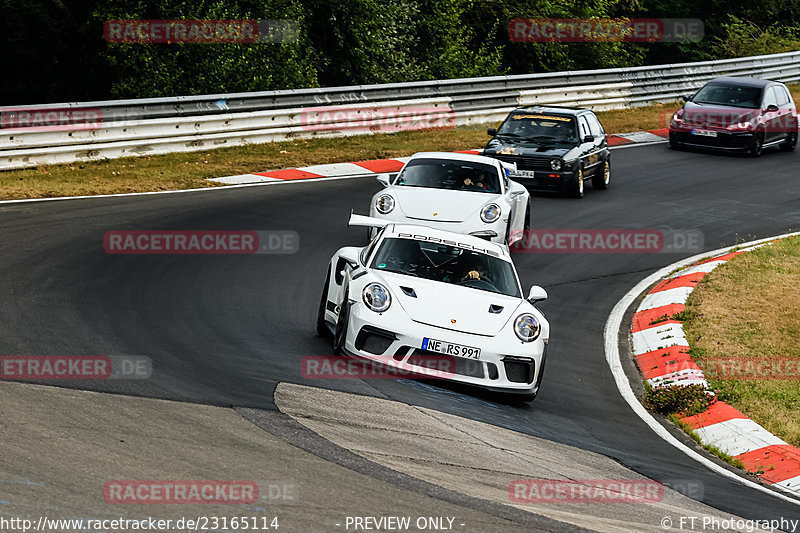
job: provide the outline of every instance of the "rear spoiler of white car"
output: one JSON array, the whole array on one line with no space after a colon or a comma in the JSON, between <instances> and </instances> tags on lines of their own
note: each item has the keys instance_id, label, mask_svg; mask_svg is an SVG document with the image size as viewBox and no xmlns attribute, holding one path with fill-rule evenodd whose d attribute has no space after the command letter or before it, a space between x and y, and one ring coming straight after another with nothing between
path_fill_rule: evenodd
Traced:
<instances>
[{"instance_id":1,"label":"rear spoiler of white car","mask_svg":"<svg viewBox=\"0 0 800 533\"><path fill-rule=\"evenodd\" d=\"M392 223L391 221L357 214L351 211L350 217L348 221L348 227L358 226L379 228L384 227Z\"/></svg>"},{"instance_id":2,"label":"rear spoiler of white car","mask_svg":"<svg viewBox=\"0 0 800 533\"><path fill-rule=\"evenodd\" d=\"M517 169L517 163L513 162L500 161L500 163L506 170L511 171L516 171Z\"/></svg>"}]
</instances>

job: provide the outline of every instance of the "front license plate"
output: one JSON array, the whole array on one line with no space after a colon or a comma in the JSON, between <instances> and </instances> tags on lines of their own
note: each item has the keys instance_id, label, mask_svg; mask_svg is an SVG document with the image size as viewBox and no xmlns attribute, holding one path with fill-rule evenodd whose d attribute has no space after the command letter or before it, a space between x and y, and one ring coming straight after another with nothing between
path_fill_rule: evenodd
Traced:
<instances>
[{"instance_id":1,"label":"front license plate","mask_svg":"<svg viewBox=\"0 0 800 533\"><path fill-rule=\"evenodd\" d=\"M480 359L480 354L481 350L479 348L460 345L443 341L428 338L424 338L422 344L422 349L448 355L472 359Z\"/></svg>"},{"instance_id":2,"label":"front license plate","mask_svg":"<svg viewBox=\"0 0 800 533\"><path fill-rule=\"evenodd\" d=\"M709 137L717 137L717 133L716 131L712 131L699 129L692 129L691 132L693 135Z\"/></svg>"},{"instance_id":3,"label":"front license plate","mask_svg":"<svg viewBox=\"0 0 800 533\"><path fill-rule=\"evenodd\" d=\"M515 171L511 171L510 173L510 177L518 177L531 178L535 178L535 171L527 170L517 170Z\"/></svg>"}]
</instances>

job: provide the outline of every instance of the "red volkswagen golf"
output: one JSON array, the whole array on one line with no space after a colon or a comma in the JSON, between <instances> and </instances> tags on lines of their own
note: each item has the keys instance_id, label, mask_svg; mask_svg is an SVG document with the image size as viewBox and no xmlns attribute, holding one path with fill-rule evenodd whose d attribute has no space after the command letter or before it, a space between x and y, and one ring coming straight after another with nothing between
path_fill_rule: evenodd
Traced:
<instances>
[{"instance_id":1,"label":"red volkswagen golf","mask_svg":"<svg viewBox=\"0 0 800 533\"><path fill-rule=\"evenodd\" d=\"M672 116L669 128L669 141L672 148L689 147L718 150L747 152L754 156L760 156L764 148L778 146L787 152L796 149L798 137L798 119L796 106L788 89L782 82L741 77L720 77L710 81L693 95L685 96L685 105Z\"/></svg>"}]
</instances>

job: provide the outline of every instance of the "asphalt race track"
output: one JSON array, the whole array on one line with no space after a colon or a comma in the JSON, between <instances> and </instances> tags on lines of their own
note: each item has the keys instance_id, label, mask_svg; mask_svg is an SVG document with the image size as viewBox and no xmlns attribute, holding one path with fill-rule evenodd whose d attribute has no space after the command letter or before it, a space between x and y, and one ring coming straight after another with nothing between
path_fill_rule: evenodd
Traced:
<instances>
[{"instance_id":1,"label":"asphalt race track","mask_svg":"<svg viewBox=\"0 0 800 533\"><path fill-rule=\"evenodd\" d=\"M606 455L637 472L667 484L698 479L704 485L703 503L754 520L795 513L797 507L713 474L655 436L619 396L603 353L603 328L611 308L635 284L654 270L697 252L674 254L515 254L524 289L535 283L547 288L550 299L539 305L553 326L545 377L540 396L528 407L462 388L401 380L306 380L299 375L302 356L331 354L330 343L314 334L314 319L328 259L340 246L364 244L364 228L345 228L350 208L365 214L370 196L381 187L373 177L236 188L222 191L10 204L0 204L0 325L0 353L38 355L148 355L154 362L153 378L146 380L99 380L59 384L69 387L224 406L274 410L273 391L280 381L393 399L478 420ZM701 230L705 250L800 229L800 154L769 150L759 158L672 151L660 144L614 150L611 188L606 191L587 190L583 201L542 195L533 196L532 228L621 228ZM300 235L300 252L290 255L108 255L102 248L105 231L146 229L293 230Z\"/></svg>"}]
</instances>

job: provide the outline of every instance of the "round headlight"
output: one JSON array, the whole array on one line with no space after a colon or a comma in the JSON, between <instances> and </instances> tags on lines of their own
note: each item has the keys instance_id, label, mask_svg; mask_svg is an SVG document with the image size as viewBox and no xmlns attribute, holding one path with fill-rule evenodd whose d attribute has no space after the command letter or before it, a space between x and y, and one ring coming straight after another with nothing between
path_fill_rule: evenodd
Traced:
<instances>
[{"instance_id":1,"label":"round headlight","mask_svg":"<svg viewBox=\"0 0 800 533\"><path fill-rule=\"evenodd\" d=\"M391 297L387 288L379 283L370 283L363 289L362 296L364 302L370 310L381 313L389 309L391 303Z\"/></svg>"},{"instance_id":2,"label":"round headlight","mask_svg":"<svg viewBox=\"0 0 800 533\"><path fill-rule=\"evenodd\" d=\"M552 159L550 162L550 166L552 170L557 171L559 171L562 167L562 163L561 159Z\"/></svg>"},{"instance_id":3,"label":"round headlight","mask_svg":"<svg viewBox=\"0 0 800 533\"><path fill-rule=\"evenodd\" d=\"M483 207L480 214L482 220L487 223L492 223L499 219L501 213L501 209L498 205L494 203L490 203Z\"/></svg>"},{"instance_id":4,"label":"round headlight","mask_svg":"<svg viewBox=\"0 0 800 533\"><path fill-rule=\"evenodd\" d=\"M524 313L516 318L514 322L514 331L518 338L524 342L533 342L539 335L541 330L540 325L534 315L529 313Z\"/></svg>"},{"instance_id":5,"label":"round headlight","mask_svg":"<svg viewBox=\"0 0 800 533\"><path fill-rule=\"evenodd\" d=\"M395 201L392 195L384 194L377 197L375 205L378 212L384 215L390 213L394 209L395 205Z\"/></svg>"}]
</instances>

